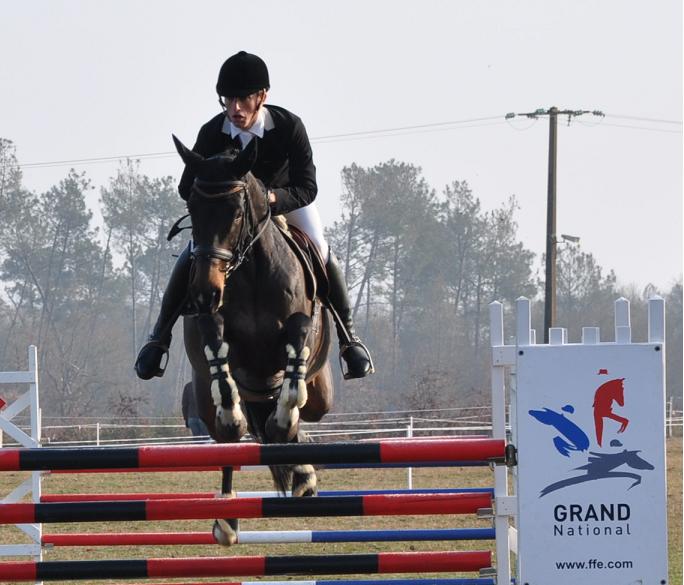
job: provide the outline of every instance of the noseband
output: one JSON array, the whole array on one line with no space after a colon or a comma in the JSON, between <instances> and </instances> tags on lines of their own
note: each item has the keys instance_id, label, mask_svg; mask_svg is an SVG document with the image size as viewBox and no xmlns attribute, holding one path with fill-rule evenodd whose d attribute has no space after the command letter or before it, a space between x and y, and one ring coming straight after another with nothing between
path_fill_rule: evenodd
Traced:
<instances>
[{"instance_id":1,"label":"noseband","mask_svg":"<svg viewBox=\"0 0 684 585\"><path fill-rule=\"evenodd\" d=\"M270 205L266 202L266 215L255 224L252 223L252 216L249 196L247 194L247 182L239 180L216 182L204 181L196 178L192 188L193 193L205 199L221 199L238 194L245 199L245 212L236 247L232 250L215 246L201 245L193 246L191 254L194 259L216 259L226 262L225 273L225 279L241 265L249 251L262 235L267 227L271 216ZM207 187L223 189L216 193L204 191ZM258 230L255 235L254 231L258 226Z\"/></svg>"}]
</instances>

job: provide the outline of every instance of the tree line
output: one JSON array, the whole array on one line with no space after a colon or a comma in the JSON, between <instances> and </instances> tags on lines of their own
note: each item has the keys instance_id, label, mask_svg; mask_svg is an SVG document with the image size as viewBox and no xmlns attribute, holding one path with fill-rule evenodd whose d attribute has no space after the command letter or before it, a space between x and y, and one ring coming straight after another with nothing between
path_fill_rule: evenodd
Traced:
<instances>
[{"instance_id":1,"label":"tree line","mask_svg":"<svg viewBox=\"0 0 684 585\"><path fill-rule=\"evenodd\" d=\"M103 225L95 226L85 196L95 188L85 174L71 169L59 183L41 194L25 188L13 142L0 138L0 282L0 371L26 369L26 345L38 345L42 409L52 416L155 416L179 414L181 389L191 374L182 349L181 325L176 326L169 367L164 378L141 383L131 369L137 352L148 335L183 238L166 241L171 224L186 211L172 177L153 178L142 174L136 161L122 161L116 173L98 192ZM357 330L372 351L377 373L363 380L342 383L337 369L336 410L411 409L488 404L488 304L496 299L507 305L507 330L512 332L512 304L521 294L533 299L533 323L541 339L543 281L538 276L538 257L519 240L516 217L520 210L514 197L507 198L495 209L485 209L465 180L455 180L439 192L426 183L418 166L393 160L366 168L353 164L342 169L342 214L326 232L331 246L343 264L352 299ZM600 326L603 340L612 339L613 301L623 295L632 302L634 331L645 331L645 298L655 291L667 298L667 366L668 394L682 396L682 278L666 292L619 287L615 273L603 270L591 253L573 244L558 249L558 324L569 324L570 341L578 341L580 325Z\"/></svg>"}]
</instances>

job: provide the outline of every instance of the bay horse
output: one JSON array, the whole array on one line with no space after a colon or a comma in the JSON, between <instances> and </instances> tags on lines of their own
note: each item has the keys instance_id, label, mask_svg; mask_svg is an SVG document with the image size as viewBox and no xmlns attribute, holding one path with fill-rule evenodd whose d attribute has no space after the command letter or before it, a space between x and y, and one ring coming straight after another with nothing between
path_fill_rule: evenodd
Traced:
<instances>
[{"instance_id":1,"label":"bay horse","mask_svg":"<svg viewBox=\"0 0 684 585\"><path fill-rule=\"evenodd\" d=\"M328 355L331 336L327 312L316 298L315 284L285 236L272 219L266 189L250 172L257 155L257 138L253 139L245 150L205 158L187 148L174 136L174 141L180 156L196 177L187 205L192 224L193 260L187 299L195 314L184 316L184 339L186 352L192 366L192 379L200 415L216 442L237 442L248 432L260 443L300 442L308 439L299 428L299 420L318 422L332 406L333 384ZM270 466L276 488L284 494L291 487L293 496L316 496L316 475L312 465L278 466ZM218 543L229 545L237 541L237 520L216 520L213 532ZM232 491L232 468L226 467L223 472L222 493L229 497Z\"/></svg>"}]
</instances>

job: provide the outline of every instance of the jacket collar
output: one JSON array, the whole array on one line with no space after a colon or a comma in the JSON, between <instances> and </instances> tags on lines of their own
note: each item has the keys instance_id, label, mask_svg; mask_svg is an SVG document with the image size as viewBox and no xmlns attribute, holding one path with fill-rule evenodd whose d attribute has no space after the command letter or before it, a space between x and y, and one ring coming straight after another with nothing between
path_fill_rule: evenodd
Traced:
<instances>
[{"instance_id":1,"label":"jacket collar","mask_svg":"<svg viewBox=\"0 0 684 585\"><path fill-rule=\"evenodd\" d=\"M254 136L263 138L265 132L273 129L275 126L272 115L265 105L260 111L256 121L250 128L244 130L236 127L227 117L223 120L222 133L229 135L233 139L239 136L243 149L247 146Z\"/></svg>"}]
</instances>

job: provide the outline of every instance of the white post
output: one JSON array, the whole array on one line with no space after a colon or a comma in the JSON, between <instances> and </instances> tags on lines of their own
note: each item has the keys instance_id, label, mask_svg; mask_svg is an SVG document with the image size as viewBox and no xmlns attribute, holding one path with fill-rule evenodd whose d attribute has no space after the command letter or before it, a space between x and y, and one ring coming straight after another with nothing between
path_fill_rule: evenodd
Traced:
<instances>
[{"instance_id":1,"label":"white post","mask_svg":"<svg viewBox=\"0 0 684 585\"><path fill-rule=\"evenodd\" d=\"M630 307L629 301L623 297L622 297L614 302L615 312L615 342L621 344L627 344L631 343L631 330Z\"/></svg>"},{"instance_id":2,"label":"white post","mask_svg":"<svg viewBox=\"0 0 684 585\"><path fill-rule=\"evenodd\" d=\"M30 394L30 406L31 436L35 442L35 446L39 447L41 442L41 412L39 402L38 358L37 357L37 346L31 345L28 349L28 356L29 370L33 377L29 390Z\"/></svg>"},{"instance_id":3,"label":"white post","mask_svg":"<svg viewBox=\"0 0 684 585\"><path fill-rule=\"evenodd\" d=\"M498 302L492 302L490 306L490 344L492 348L491 384L492 432L492 438L506 440L506 392L505 385L506 363L514 359L514 353L507 354L504 347L503 306ZM509 532L510 527L509 514L508 470L506 466L496 465L494 469L494 490L495 514L494 521L495 535L497 583L506 584L510 583L510 554L511 546ZM529 320L526 329L528 340L530 333ZM519 299L519 307L525 304ZM526 306L529 310L529 301Z\"/></svg>"},{"instance_id":4,"label":"white post","mask_svg":"<svg viewBox=\"0 0 684 585\"><path fill-rule=\"evenodd\" d=\"M516 301L516 342L517 346L527 346L531 344L531 320L530 301L524 297L519 297Z\"/></svg>"},{"instance_id":5,"label":"white post","mask_svg":"<svg viewBox=\"0 0 684 585\"><path fill-rule=\"evenodd\" d=\"M559 327L554 327L549 329L549 345L563 345L567 343L567 329Z\"/></svg>"},{"instance_id":6,"label":"white post","mask_svg":"<svg viewBox=\"0 0 684 585\"><path fill-rule=\"evenodd\" d=\"M29 387L30 403L30 413L31 435L35 447L42 447L42 412L40 406L39 395L38 357L36 345L31 345L28 349L28 356L29 370L33 376L33 380ZM32 498L34 503L40 503L42 492L42 473L34 470L31 474ZM42 541L42 522L24 527L24 531L31 536L39 546ZM43 561L42 546L40 552L34 556L36 561Z\"/></svg>"},{"instance_id":7,"label":"white post","mask_svg":"<svg viewBox=\"0 0 684 585\"><path fill-rule=\"evenodd\" d=\"M585 345L595 345L600 343L600 328L596 327L582 327L582 339L581 343Z\"/></svg>"},{"instance_id":8,"label":"white post","mask_svg":"<svg viewBox=\"0 0 684 585\"><path fill-rule=\"evenodd\" d=\"M413 437L413 424L414 426L413 416L409 416L409 424L407 427L407 438L409 439ZM407 485L408 489L413 489L412 478L412 468L408 466L407 471Z\"/></svg>"},{"instance_id":9,"label":"white post","mask_svg":"<svg viewBox=\"0 0 684 585\"><path fill-rule=\"evenodd\" d=\"M101 426L100 428L100 423L99 420L96 424L96 444L99 448L100 444L100 434Z\"/></svg>"},{"instance_id":10,"label":"white post","mask_svg":"<svg viewBox=\"0 0 684 585\"><path fill-rule=\"evenodd\" d=\"M665 314L664 299L657 295L655 295L648 300L648 340L650 343L665 342Z\"/></svg>"}]
</instances>

